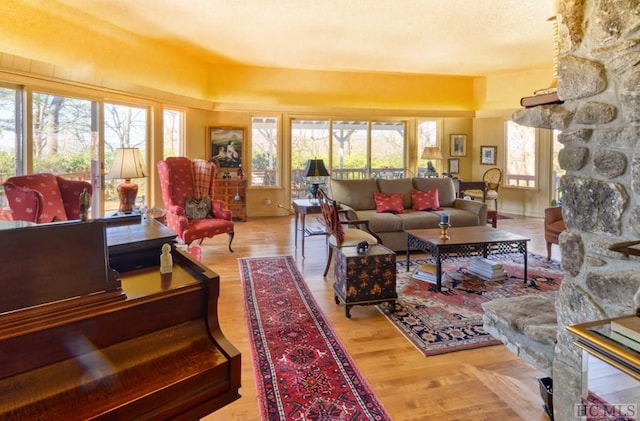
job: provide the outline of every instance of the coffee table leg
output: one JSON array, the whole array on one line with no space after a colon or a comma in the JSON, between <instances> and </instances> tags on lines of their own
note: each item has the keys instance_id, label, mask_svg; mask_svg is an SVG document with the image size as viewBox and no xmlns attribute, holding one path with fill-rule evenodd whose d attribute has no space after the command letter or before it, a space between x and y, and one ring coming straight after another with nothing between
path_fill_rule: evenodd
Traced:
<instances>
[{"instance_id":1,"label":"coffee table leg","mask_svg":"<svg viewBox=\"0 0 640 421\"><path fill-rule=\"evenodd\" d=\"M409 267L410 263L410 240L408 234L407 236L407 240L406 257L406 271L408 272L410 271Z\"/></svg>"},{"instance_id":2,"label":"coffee table leg","mask_svg":"<svg viewBox=\"0 0 640 421\"><path fill-rule=\"evenodd\" d=\"M527 286L528 270L528 261L527 244L525 241L523 247L524 267L524 281L525 287Z\"/></svg>"},{"instance_id":3,"label":"coffee table leg","mask_svg":"<svg viewBox=\"0 0 640 421\"><path fill-rule=\"evenodd\" d=\"M442 261L441 256L439 250L436 250L436 291L441 292L442 270Z\"/></svg>"}]
</instances>

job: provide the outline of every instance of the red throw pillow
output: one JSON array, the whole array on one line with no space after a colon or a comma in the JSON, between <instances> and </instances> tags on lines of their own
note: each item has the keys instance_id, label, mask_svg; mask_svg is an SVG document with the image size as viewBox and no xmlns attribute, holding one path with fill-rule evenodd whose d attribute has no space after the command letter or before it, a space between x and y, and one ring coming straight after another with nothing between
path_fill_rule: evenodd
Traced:
<instances>
[{"instance_id":1,"label":"red throw pillow","mask_svg":"<svg viewBox=\"0 0 640 421\"><path fill-rule=\"evenodd\" d=\"M403 202L403 197L401 193L386 194L382 193L374 192L374 198L376 205L376 211L379 213L387 212L394 213L405 213Z\"/></svg>"},{"instance_id":2,"label":"red throw pillow","mask_svg":"<svg viewBox=\"0 0 640 421\"><path fill-rule=\"evenodd\" d=\"M440 207L438 193L438 189L434 188L425 192L417 189L412 189L411 193L412 197L412 206L413 210L425 211L430 210L440 210Z\"/></svg>"}]
</instances>

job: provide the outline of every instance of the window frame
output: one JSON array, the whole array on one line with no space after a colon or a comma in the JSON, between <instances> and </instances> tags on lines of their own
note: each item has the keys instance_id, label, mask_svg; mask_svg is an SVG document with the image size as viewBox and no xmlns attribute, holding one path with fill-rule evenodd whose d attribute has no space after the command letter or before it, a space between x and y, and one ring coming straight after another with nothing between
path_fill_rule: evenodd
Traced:
<instances>
[{"instance_id":1,"label":"window frame","mask_svg":"<svg viewBox=\"0 0 640 421\"><path fill-rule=\"evenodd\" d=\"M539 190L539 164L539 147L540 129L519 125L511 120L505 120L504 127L504 146L503 179L501 186L505 188L525 190ZM530 139L534 146L533 157L534 161L532 165L534 175L529 175L515 174L516 181L521 179L523 177L531 177L530 182L534 185L526 184L528 185L509 184L510 175L509 168L509 163L513 161L509 157L509 125L512 124L522 127L527 130L533 130L533 139Z\"/></svg>"}]
</instances>

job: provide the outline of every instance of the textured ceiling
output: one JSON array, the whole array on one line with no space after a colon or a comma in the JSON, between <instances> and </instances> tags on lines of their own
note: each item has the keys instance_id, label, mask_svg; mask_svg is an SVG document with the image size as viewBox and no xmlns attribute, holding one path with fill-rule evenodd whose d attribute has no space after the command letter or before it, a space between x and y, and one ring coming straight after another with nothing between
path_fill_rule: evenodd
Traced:
<instances>
[{"instance_id":1,"label":"textured ceiling","mask_svg":"<svg viewBox=\"0 0 640 421\"><path fill-rule=\"evenodd\" d=\"M195 49L208 61L227 61L260 66L321 70L391 72L466 75L487 75L504 73L522 69L539 69L552 66L552 25L547 19L553 15L553 0L222 0L59 0L59 2L143 36Z\"/></svg>"}]
</instances>

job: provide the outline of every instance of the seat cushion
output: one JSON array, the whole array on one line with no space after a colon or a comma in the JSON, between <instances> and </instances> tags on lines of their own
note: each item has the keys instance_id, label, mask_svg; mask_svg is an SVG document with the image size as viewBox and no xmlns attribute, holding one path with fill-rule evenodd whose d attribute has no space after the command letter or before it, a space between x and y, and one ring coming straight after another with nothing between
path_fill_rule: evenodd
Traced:
<instances>
[{"instance_id":1,"label":"seat cushion","mask_svg":"<svg viewBox=\"0 0 640 421\"><path fill-rule=\"evenodd\" d=\"M374 209L372 210L360 211L356 212L357 219L369 221L369 228L376 233L380 233L394 231L403 231L403 225L402 221L399 217L407 214L378 213Z\"/></svg>"},{"instance_id":2,"label":"seat cushion","mask_svg":"<svg viewBox=\"0 0 640 421\"><path fill-rule=\"evenodd\" d=\"M558 234L559 234L566 230L566 228L565 224L563 220L559 220L545 226L545 230L546 230L551 233Z\"/></svg>"},{"instance_id":3,"label":"seat cushion","mask_svg":"<svg viewBox=\"0 0 640 421\"><path fill-rule=\"evenodd\" d=\"M377 239L372 235L364 230L353 228L348 228L344 230L344 239L342 243L342 247L355 247L359 242L366 241L370 245L378 243ZM336 239L333 235L329 237L329 245L336 247L337 245Z\"/></svg>"}]
</instances>

